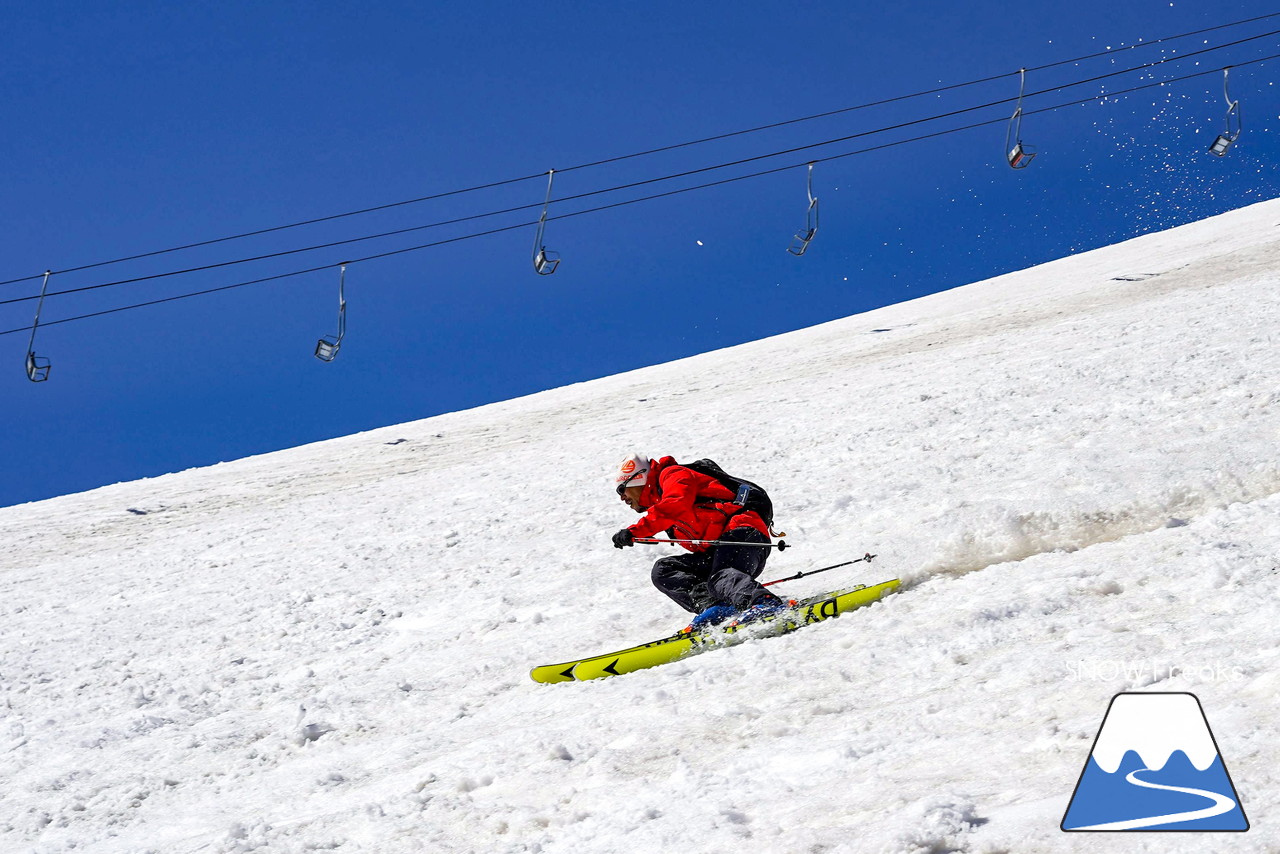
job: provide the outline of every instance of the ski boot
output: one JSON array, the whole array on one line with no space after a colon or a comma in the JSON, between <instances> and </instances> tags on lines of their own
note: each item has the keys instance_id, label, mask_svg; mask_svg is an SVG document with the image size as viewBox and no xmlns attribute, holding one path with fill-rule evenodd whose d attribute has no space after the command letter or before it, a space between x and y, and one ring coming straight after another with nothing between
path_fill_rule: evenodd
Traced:
<instances>
[{"instance_id":1,"label":"ski boot","mask_svg":"<svg viewBox=\"0 0 1280 854\"><path fill-rule=\"evenodd\" d=\"M695 616L689 626L685 630L686 634L714 626L724 622L732 617L737 613L734 608L727 605L712 605Z\"/></svg>"},{"instance_id":2,"label":"ski boot","mask_svg":"<svg viewBox=\"0 0 1280 854\"><path fill-rule=\"evenodd\" d=\"M797 603L793 600L789 603L771 595L768 599L762 599L738 614L733 625L746 625L778 614L789 609Z\"/></svg>"}]
</instances>

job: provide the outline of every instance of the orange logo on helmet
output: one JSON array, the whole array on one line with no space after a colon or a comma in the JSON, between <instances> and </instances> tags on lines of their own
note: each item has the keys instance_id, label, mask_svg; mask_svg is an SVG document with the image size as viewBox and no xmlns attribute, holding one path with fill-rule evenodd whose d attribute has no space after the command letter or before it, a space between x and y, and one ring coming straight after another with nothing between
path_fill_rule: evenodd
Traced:
<instances>
[{"instance_id":1,"label":"orange logo on helmet","mask_svg":"<svg viewBox=\"0 0 1280 854\"><path fill-rule=\"evenodd\" d=\"M630 474L634 472L636 468L636 462L633 460L626 460L621 468L621 474Z\"/></svg>"}]
</instances>

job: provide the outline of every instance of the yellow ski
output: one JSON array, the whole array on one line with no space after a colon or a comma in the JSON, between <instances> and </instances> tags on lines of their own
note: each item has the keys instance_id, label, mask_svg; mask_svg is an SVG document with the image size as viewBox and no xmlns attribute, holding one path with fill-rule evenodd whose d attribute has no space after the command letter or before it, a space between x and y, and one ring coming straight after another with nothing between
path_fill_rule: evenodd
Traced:
<instances>
[{"instance_id":1,"label":"yellow ski","mask_svg":"<svg viewBox=\"0 0 1280 854\"><path fill-rule=\"evenodd\" d=\"M610 653L558 664L540 666L533 669L530 675L534 681L546 683L589 680L623 674L678 660L707 650L734 645L751 638L784 634L871 603L897 589L901 581L896 579L869 586L862 585L806 599L792 608L750 623L681 633L645 644Z\"/></svg>"}]
</instances>

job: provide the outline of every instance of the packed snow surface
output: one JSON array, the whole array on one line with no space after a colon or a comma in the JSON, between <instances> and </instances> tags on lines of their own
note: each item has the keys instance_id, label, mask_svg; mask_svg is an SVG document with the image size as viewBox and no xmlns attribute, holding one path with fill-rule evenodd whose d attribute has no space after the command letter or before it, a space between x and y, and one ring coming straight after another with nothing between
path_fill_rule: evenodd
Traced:
<instances>
[{"instance_id":1,"label":"packed snow surface","mask_svg":"<svg viewBox=\"0 0 1280 854\"><path fill-rule=\"evenodd\" d=\"M1280 202L1265 202L1227 215L776 338L511 401L223 465L0 510L0 850L7 852L637 852L995 852L1280 850L1277 605L1280 540ZM771 556L768 578L876 553L876 561L779 585L795 596L901 576L902 592L837 620L610 680L544 685L529 680L528 669L665 636L686 618L650 586L649 565L669 547L612 548L610 535L635 518L614 496L610 469L634 448L687 460L704 456L769 488L792 549ZM1253 827L1247 834L1069 834L1058 827L1113 694L1138 690L1195 692Z\"/></svg>"}]
</instances>

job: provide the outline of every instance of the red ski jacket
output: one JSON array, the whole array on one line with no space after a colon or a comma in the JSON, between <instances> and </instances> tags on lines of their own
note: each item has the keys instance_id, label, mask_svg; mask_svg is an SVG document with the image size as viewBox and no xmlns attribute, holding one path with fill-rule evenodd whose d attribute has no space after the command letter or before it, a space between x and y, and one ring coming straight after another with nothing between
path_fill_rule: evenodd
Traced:
<instances>
[{"instance_id":1,"label":"red ski jacket","mask_svg":"<svg viewBox=\"0 0 1280 854\"><path fill-rule=\"evenodd\" d=\"M646 509L645 515L628 529L637 538L650 538L664 530L674 539L716 540L726 531L745 526L754 528L768 538L768 527L756 512L743 510L741 506L731 502L735 493L711 477L678 465L673 457L666 456L652 464L640 502ZM705 551L710 546L682 544L687 550L695 552Z\"/></svg>"}]
</instances>

